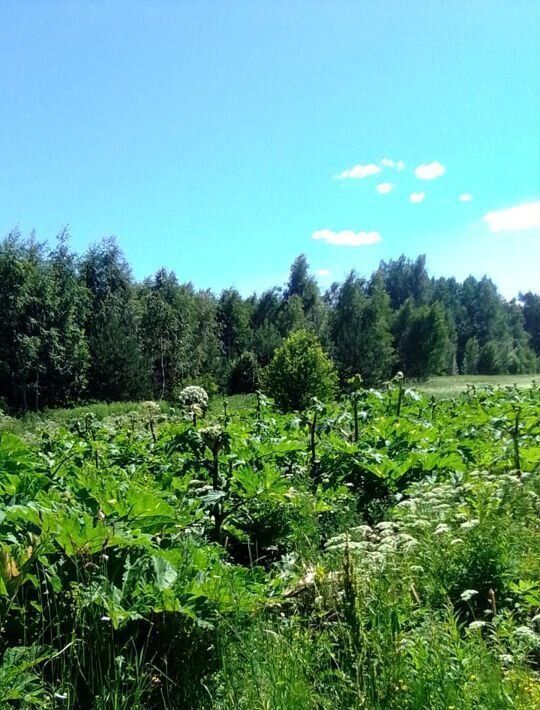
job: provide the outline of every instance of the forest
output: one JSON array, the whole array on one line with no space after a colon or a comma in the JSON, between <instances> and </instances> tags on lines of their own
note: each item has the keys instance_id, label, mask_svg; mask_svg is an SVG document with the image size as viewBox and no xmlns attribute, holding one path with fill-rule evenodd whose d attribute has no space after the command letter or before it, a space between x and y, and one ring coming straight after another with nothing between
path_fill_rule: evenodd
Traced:
<instances>
[{"instance_id":1,"label":"forest","mask_svg":"<svg viewBox=\"0 0 540 710\"><path fill-rule=\"evenodd\" d=\"M14 230L0 244L0 308L3 316L0 337L0 404L6 411L20 412L90 401L170 399L186 384L201 384L211 393L243 393L257 391L277 348L293 331L306 330L313 333L336 364L341 385L357 373L369 387L382 384L401 370L407 378L420 380L437 374L516 374L537 372L540 354L540 296L530 292L519 295L519 300L505 301L490 278L467 278L462 284L454 279L429 277L424 257L383 261L371 277L351 272L342 283L334 283L322 294L303 254L292 263L288 283L245 298L233 287L218 294L179 282L173 271L163 269L139 283L133 278L129 264L113 238L104 239L79 256L70 249L68 230L61 231L53 248Z\"/></svg>"}]
</instances>

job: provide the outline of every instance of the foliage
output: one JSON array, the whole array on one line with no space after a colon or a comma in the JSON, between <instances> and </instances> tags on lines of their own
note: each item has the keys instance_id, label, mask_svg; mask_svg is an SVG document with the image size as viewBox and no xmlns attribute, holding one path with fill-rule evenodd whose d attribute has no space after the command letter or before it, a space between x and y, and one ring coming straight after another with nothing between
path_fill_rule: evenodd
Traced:
<instances>
[{"instance_id":1,"label":"foliage","mask_svg":"<svg viewBox=\"0 0 540 710\"><path fill-rule=\"evenodd\" d=\"M540 698L539 660L540 560L538 553L540 484L540 389L472 387L455 399L425 399L397 378L383 390L364 389L358 376L341 402L315 402L301 415L280 413L264 395L245 398L243 408L209 406L204 422L149 400L136 408L90 408L44 423L21 436L0 433L0 690L2 702L21 707L118 708L315 708L362 707L370 709L535 708ZM297 331L289 339L320 349L313 334ZM184 400L192 407L198 388L189 388Z\"/></svg>"},{"instance_id":2,"label":"foliage","mask_svg":"<svg viewBox=\"0 0 540 710\"><path fill-rule=\"evenodd\" d=\"M259 364L256 355L251 352L243 352L237 359L232 362L229 377L228 389L231 394L247 393L254 392L260 387L261 376Z\"/></svg>"},{"instance_id":3,"label":"foliage","mask_svg":"<svg viewBox=\"0 0 540 710\"><path fill-rule=\"evenodd\" d=\"M337 378L333 364L324 352L320 343L314 334L305 330L299 330L292 333L277 351L272 361L265 372L265 388L283 410L288 411L305 409L314 397L324 400L331 398L335 390Z\"/></svg>"},{"instance_id":4,"label":"foliage","mask_svg":"<svg viewBox=\"0 0 540 710\"><path fill-rule=\"evenodd\" d=\"M232 287L218 294L194 288L191 283L180 283L173 272L162 269L140 283L135 281L128 263L113 237L91 246L80 259L69 249L69 233L63 229L53 250L38 242L33 234L25 240L16 229L0 243L0 305L4 319L0 340L0 400L9 412L19 413L92 401L173 400L183 387L194 382L221 393L257 388L257 371L267 366L285 338L298 329L313 332L336 362L342 386L355 372L361 374L367 386L380 386L401 369L408 377L421 379L438 374L516 374L537 372L539 354L538 295L522 294L519 301L505 302L490 279L429 279L423 257L383 262L370 279L352 273L322 294L304 254L292 263L287 285L246 297Z\"/></svg>"}]
</instances>

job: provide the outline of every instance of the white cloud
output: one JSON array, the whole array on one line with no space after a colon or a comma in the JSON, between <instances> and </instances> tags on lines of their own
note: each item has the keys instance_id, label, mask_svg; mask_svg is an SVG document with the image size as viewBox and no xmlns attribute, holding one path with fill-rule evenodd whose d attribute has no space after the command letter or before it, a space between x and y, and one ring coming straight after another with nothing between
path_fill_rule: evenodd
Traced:
<instances>
[{"instance_id":1,"label":"white cloud","mask_svg":"<svg viewBox=\"0 0 540 710\"><path fill-rule=\"evenodd\" d=\"M540 227L540 200L506 209L488 212L482 219L488 224L490 232L511 231L509 232L529 230L533 228Z\"/></svg>"},{"instance_id":2,"label":"white cloud","mask_svg":"<svg viewBox=\"0 0 540 710\"><path fill-rule=\"evenodd\" d=\"M464 194L459 195L459 201L464 202L468 202L472 201L473 197L471 194L467 193L462 193Z\"/></svg>"},{"instance_id":3,"label":"white cloud","mask_svg":"<svg viewBox=\"0 0 540 710\"><path fill-rule=\"evenodd\" d=\"M379 183L376 187L377 192L381 194L386 194L390 193L393 189L393 184L388 182Z\"/></svg>"},{"instance_id":4,"label":"white cloud","mask_svg":"<svg viewBox=\"0 0 540 710\"><path fill-rule=\"evenodd\" d=\"M340 175L336 175L334 179L363 179L367 177L381 172L381 167L374 164L370 164L364 165L359 164L347 170L344 170Z\"/></svg>"},{"instance_id":5,"label":"white cloud","mask_svg":"<svg viewBox=\"0 0 540 710\"><path fill-rule=\"evenodd\" d=\"M426 196L426 192L414 192L410 194L409 198L410 202L415 203L419 203L423 202Z\"/></svg>"},{"instance_id":6,"label":"white cloud","mask_svg":"<svg viewBox=\"0 0 540 710\"><path fill-rule=\"evenodd\" d=\"M415 176L420 179L426 180L430 180L435 179L441 176L445 173L445 168L442 164L437 161L430 162L432 163L418 165L415 170Z\"/></svg>"},{"instance_id":7,"label":"white cloud","mask_svg":"<svg viewBox=\"0 0 540 710\"><path fill-rule=\"evenodd\" d=\"M341 246L346 246L357 247L369 245L382 241L380 234L376 231L366 232L365 231L355 232L351 230L343 230L338 232L328 229L314 231L311 237L315 240L322 240L330 244Z\"/></svg>"},{"instance_id":8,"label":"white cloud","mask_svg":"<svg viewBox=\"0 0 540 710\"><path fill-rule=\"evenodd\" d=\"M404 169L405 165L402 160L396 161L388 158L384 158L380 161L380 165L389 168L394 168L400 171Z\"/></svg>"},{"instance_id":9,"label":"white cloud","mask_svg":"<svg viewBox=\"0 0 540 710\"><path fill-rule=\"evenodd\" d=\"M327 269L323 268L316 270L316 275L322 277L327 277L331 275L331 271Z\"/></svg>"}]
</instances>

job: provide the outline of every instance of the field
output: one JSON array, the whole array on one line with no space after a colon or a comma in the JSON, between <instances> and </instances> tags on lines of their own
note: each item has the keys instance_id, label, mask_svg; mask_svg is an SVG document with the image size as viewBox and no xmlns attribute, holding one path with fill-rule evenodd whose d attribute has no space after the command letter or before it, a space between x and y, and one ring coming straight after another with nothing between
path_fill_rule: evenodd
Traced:
<instances>
[{"instance_id":1,"label":"field","mask_svg":"<svg viewBox=\"0 0 540 710\"><path fill-rule=\"evenodd\" d=\"M445 397L451 396L466 391L468 387L472 385L476 387L488 386L495 387L515 386L519 388L527 388L532 386L536 382L540 382L540 375L493 375L489 376L479 375L455 375L453 376L432 377L425 383L419 384L418 389L428 396Z\"/></svg>"},{"instance_id":2,"label":"field","mask_svg":"<svg viewBox=\"0 0 540 710\"><path fill-rule=\"evenodd\" d=\"M2 546L0 585L0 695L2 707L43 708L200 708L262 710L361 708L372 710L493 710L540 707L540 388L524 378L509 378L523 387L475 388L449 396L456 379L438 378L416 392L397 381L382 392L361 390L328 405L317 401L303 415L279 413L263 395L216 400L210 406L142 404L102 405L15 422L6 418L0 436L0 538Z\"/></svg>"}]
</instances>

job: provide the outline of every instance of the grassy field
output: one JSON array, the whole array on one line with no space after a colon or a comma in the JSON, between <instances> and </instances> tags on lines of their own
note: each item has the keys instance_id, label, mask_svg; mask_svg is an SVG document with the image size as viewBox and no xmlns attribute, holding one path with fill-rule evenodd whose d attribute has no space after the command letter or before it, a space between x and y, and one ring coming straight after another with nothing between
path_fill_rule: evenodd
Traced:
<instances>
[{"instance_id":1,"label":"grassy field","mask_svg":"<svg viewBox=\"0 0 540 710\"><path fill-rule=\"evenodd\" d=\"M114 402L112 403L92 403L69 408L50 409L39 413L31 412L21 417L0 417L0 431L9 431L16 434L35 431L45 422L52 422L60 425L80 418L91 412L99 421L110 416L117 416L138 410L142 404L135 402ZM475 376L465 375L433 377L424 383L409 383L410 387L430 396L441 398L451 397L466 391L468 385L498 387L517 385L520 389L531 387L535 382L540 383L540 375L503 375L491 376L479 375ZM222 413L224 400L226 400L229 414L256 408L256 394L247 395L215 396L210 403L210 413L217 415ZM168 411L169 405L165 402L159 402L163 411Z\"/></svg>"},{"instance_id":2,"label":"grassy field","mask_svg":"<svg viewBox=\"0 0 540 710\"><path fill-rule=\"evenodd\" d=\"M532 386L535 381L540 383L540 375L535 375L462 375L435 377L431 378L425 383L412 386L428 395L433 395L439 397L446 397L453 396L466 390L468 385L499 387L516 385L521 388L527 388Z\"/></svg>"}]
</instances>

